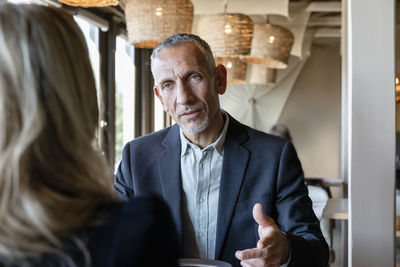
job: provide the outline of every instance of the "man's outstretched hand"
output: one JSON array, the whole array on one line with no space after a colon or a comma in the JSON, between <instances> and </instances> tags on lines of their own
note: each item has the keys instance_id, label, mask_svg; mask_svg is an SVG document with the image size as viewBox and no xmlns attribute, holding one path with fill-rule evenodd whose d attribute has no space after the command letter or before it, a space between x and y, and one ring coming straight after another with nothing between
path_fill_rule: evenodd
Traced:
<instances>
[{"instance_id":1,"label":"man's outstretched hand","mask_svg":"<svg viewBox=\"0 0 400 267\"><path fill-rule=\"evenodd\" d=\"M289 257L290 245L288 238L283 234L273 219L264 214L261 204L257 203L253 209L253 216L258 225L258 231L260 239L257 243L257 247L236 252L235 255L241 262L241 266L254 267L259 266L272 267L279 266L287 262Z\"/></svg>"}]
</instances>

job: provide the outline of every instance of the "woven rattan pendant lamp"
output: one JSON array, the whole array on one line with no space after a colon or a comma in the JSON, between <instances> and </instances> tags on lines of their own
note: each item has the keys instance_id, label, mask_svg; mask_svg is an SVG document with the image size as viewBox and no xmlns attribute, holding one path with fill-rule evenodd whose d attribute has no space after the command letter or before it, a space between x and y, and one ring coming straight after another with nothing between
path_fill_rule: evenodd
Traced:
<instances>
[{"instance_id":1,"label":"woven rattan pendant lamp","mask_svg":"<svg viewBox=\"0 0 400 267\"><path fill-rule=\"evenodd\" d=\"M227 69L228 83L240 83L245 81L247 64L239 60L240 55L250 55L251 42L253 35L254 22L246 15L238 13L227 13L227 4L225 4L225 12L220 14L209 14L199 16L196 25L195 33L209 43L217 64L223 64Z\"/></svg>"},{"instance_id":2,"label":"woven rattan pendant lamp","mask_svg":"<svg viewBox=\"0 0 400 267\"><path fill-rule=\"evenodd\" d=\"M277 76L277 69L269 68L264 65L258 64L249 64L249 73L248 80L249 84L276 84Z\"/></svg>"},{"instance_id":3,"label":"woven rattan pendant lamp","mask_svg":"<svg viewBox=\"0 0 400 267\"><path fill-rule=\"evenodd\" d=\"M63 3L70 6L90 7L100 7L113 6L118 5L119 1L117 0L59 0L59 2Z\"/></svg>"},{"instance_id":4,"label":"woven rattan pendant lamp","mask_svg":"<svg viewBox=\"0 0 400 267\"><path fill-rule=\"evenodd\" d=\"M153 48L159 44L163 39L172 34L177 33L190 33L192 28L193 18L193 4L188 0L127 0L125 7L125 13L128 35L128 39L130 43L139 48Z\"/></svg>"},{"instance_id":5,"label":"woven rattan pendant lamp","mask_svg":"<svg viewBox=\"0 0 400 267\"><path fill-rule=\"evenodd\" d=\"M246 77L247 63L246 63L242 61L237 57L215 57L216 66L217 65L221 64L225 66L227 70L227 82L235 84L242 83L245 81Z\"/></svg>"},{"instance_id":6,"label":"woven rattan pendant lamp","mask_svg":"<svg viewBox=\"0 0 400 267\"><path fill-rule=\"evenodd\" d=\"M287 68L291 49L294 41L294 36L292 32L281 26L270 24L267 18L267 24L256 24L254 27L254 35L251 48L251 52L250 56L244 56L240 58L246 62L256 64L260 64L276 69L282 69Z\"/></svg>"},{"instance_id":7,"label":"woven rattan pendant lamp","mask_svg":"<svg viewBox=\"0 0 400 267\"><path fill-rule=\"evenodd\" d=\"M251 43L253 35L253 28L254 24L252 20L246 15L238 13L223 13L221 14L208 14L199 16L197 23L196 32L199 36L209 43L215 57L237 57L240 55L250 55Z\"/></svg>"}]
</instances>

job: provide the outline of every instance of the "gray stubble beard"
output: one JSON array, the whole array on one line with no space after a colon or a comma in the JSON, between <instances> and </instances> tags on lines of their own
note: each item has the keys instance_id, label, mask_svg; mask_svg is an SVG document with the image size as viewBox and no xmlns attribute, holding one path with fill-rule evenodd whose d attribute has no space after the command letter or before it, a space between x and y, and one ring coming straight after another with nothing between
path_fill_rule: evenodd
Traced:
<instances>
[{"instance_id":1,"label":"gray stubble beard","mask_svg":"<svg viewBox=\"0 0 400 267\"><path fill-rule=\"evenodd\" d=\"M209 124L209 119L210 118L206 117L201 124L193 129L190 129L186 127L183 125L181 126L183 131L184 132L190 135L197 134L202 132L208 128Z\"/></svg>"}]
</instances>

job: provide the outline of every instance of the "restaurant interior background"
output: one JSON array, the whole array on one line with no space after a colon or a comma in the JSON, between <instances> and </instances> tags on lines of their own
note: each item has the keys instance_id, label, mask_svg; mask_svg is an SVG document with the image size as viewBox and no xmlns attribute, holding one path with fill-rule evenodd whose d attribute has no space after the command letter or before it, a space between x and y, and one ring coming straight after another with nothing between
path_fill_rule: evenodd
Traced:
<instances>
[{"instance_id":1,"label":"restaurant interior background","mask_svg":"<svg viewBox=\"0 0 400 267\"><path fill-rule=\"evenodd\" d=\"M322 217L328 224L330 244L332 251L331 266L400 266L399 240L400 232L396 232L395 215L400 215L400 202L395 213L395 157L400 154L400 85L395 87L395 73L400 73L400 30L399 1L391 0L295 0L191 0L194 8L193 32L202 35L211 32L214 36L218 33L213 24L204 26L204 17L225 13L244 13L257 25L265 25L268 19L270 24L281 26L292 32L294 38L286 68L276 69L251 63L247 64L247 70L229 84L227 92L220 97L222 107L243 123L267 133L275 123L282 123L288 126L308 180L330 188L330 200L339 200L326 208ZM100 112L98 140L100 149L106 154L110 166L118 166L123 145L134 138L168 126L173 123L152 93L153 82L149 66L150 48L141 48L133 45L129 33L128 17L124 12L129 1L140 3L152 1L121 0L117 6L82 8L77 0L74 7L52 0L10 0L10 2L33 2L64 8L73 14L84 33L88 46L97 83ZM233 73L236 62L227 60L228 72ZM166 8L155 12L167 12Z\"/></svg>"}]
</instances>

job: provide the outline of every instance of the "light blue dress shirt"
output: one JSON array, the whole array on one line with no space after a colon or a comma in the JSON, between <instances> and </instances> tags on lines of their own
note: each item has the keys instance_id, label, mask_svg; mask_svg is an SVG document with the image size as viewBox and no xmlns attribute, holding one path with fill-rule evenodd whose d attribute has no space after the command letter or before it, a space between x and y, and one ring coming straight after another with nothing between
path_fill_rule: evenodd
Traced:
<instances>
[{"instance_id":1,"label":"light blue dress shirt","mask_svg":"<svg viewBox=\"0 0 400 267\"><path fill-rule=\"evenodd\" d=\"M184 230L184 258L196 258L215 259L215 254L216 234L219 192L223 159L223 147L229 122L229 118L225 114L225 121L223 131L217 140L213 143L202 149L188 140L180 129L181 145L181 170L183 193L183 213L184 218L183 222Z\"/></svg>"},{"instance_id":2,"label":"light blue dress shirt","mask_svg":"<svg viewBox=\"0 0 400 267\"><path fill-rule=\"evenodd\" d=\"M202 149L188 140L180 128L181 150L181 172L183 192L183 212L184 258L192 258L215 259L216 232L218 207L219 191L221 177L223 158L223 149L230 117L223 113L225 120L223 130L218 139L213 143ZM285 267L290 261L290 255L289 262L280 267Z\"/></svg>"}]
</instances>

